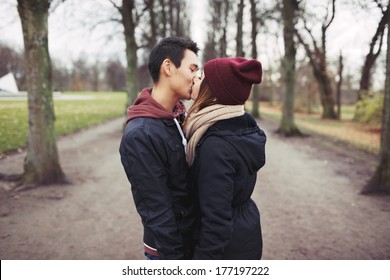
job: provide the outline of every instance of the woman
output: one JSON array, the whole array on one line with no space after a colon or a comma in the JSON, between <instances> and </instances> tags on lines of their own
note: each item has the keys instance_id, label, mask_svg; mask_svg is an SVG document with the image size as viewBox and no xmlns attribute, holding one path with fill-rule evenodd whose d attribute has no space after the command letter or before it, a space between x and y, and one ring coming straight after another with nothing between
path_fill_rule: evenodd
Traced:
<instances>
[{"instance_id":1,"label":"woman","mask_svg":"<svg viewBox=\"0 0 390 280\"><path fill-rule=\"evenodd\" d=\"M255 184L257 172L265 163L265 148L266 137L264 133L257 125L253 117L244 111L244 104L250 93L253 84L261 83L262 69L260 61L238 58L220 58L211 60L204 65L204 75L193 87L193 94L197 97L188 114L184 127L184 131L188 140L187 153L187 161L191 168L191 178L192 186L197 203L198 228L197 243L194 253L194 259L260 259L262 254L262 239L259 210L251 197Z\"/></svg>"}]
</instances>

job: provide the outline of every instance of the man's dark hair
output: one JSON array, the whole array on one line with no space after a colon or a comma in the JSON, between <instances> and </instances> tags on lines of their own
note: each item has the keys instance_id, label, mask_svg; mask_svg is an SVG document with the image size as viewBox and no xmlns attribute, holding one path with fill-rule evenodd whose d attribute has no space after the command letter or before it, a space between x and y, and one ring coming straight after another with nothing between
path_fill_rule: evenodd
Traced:
<instances>
[{"instance_id":1,"label":"man's dark hair","mask_svg":"<svg viewBox=\"0 0 390 280\"><path fill-rule=\"evenodd\" d=\"M181 37L167 37L169 38L162 39L152 50L149 57L149 61L148 66L150 74L154 83L158 82L160 77L160 68L164 60L168 58L172 61L178 69L184 56L184 51L187 49L194 52L197 56L199 49L196 43L191 40L187 38Z\"/></svg>"}]
</instances>

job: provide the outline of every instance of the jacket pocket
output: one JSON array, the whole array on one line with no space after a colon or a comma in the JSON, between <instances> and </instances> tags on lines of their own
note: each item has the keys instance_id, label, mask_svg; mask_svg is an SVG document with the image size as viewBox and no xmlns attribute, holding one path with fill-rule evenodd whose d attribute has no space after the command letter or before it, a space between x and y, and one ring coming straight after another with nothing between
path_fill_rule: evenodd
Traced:
<instances>
[{"instance_id":1,"label":"jacket pocket","mask_svg":"<svg viewBox=\"0 0 390 280\"><path fill-rule=\"evenodd\" d=\"M176 152L177 151L181 148L183 147L182 143L180 142L176 139L172 139L168 141L168 145L172 152Z\"/></svg>"}]
</instances>

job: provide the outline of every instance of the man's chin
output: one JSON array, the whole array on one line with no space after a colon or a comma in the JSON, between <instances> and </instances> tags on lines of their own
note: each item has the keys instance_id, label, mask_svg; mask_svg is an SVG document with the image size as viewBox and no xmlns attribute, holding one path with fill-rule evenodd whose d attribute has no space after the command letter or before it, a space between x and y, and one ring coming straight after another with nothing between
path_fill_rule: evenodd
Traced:
<instances>
[{"instance_id":1,"label":"man's chin","mask_svg":"<svg viewBox=\"0 0 390 280\"><path fill-rule=\"evenodd\" d=\"M186 100L191 100L192 98L192 92L193 94L192 89L189 93L189 96L186 96Z\"/></svg>"}]
</instances>

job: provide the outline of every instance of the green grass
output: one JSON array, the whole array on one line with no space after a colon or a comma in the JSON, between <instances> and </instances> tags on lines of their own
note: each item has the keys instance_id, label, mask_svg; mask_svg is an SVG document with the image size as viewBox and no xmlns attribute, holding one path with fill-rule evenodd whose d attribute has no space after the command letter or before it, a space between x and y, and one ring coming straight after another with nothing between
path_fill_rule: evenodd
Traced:
<instances>
[{"instance_id":1,"label":"green grass","mask_svg":"<svg viewBox=\"0 0 390 280\"><path fill-rule=\"evenodd\" d=\"M57 137L75 132L79 130L123 115L126 102L126 94L122 92L113 93L109 92L71 92L63 95L81 95L91 97L91 99L83 100L54 100L56 119L56 131ZM351 144L359 148L372 152L377 153L379 149L379 143L380 137L379 128L375 126L369 125L358 124L351 121L354 111L354 106L343 106L342 115L342 121L326 120L322 120L319 114L305 114L299 113L295 114L295 119L299 128L310 132L314 132L340 140ZM0 155L6 152L24 148L26 144L28 129L28 122L27 101L0 101ZM276 120L281 119L281 113L279 107L272 107L267 104L260 104L260 111L262 115ZM252 109L249 101L246 105L248 110Z\"/></svg>"},{"instance_id":2,"label":"green grass","mask_svg":"<svg viewBox=\"0 0 390 280\"><path fill-rule=\"evenodd\" d=\"M374 153L378 153L380 145L380 126L377 125L357 123L352 121L354 110L354 106L343 106L341 115L343 120L334 120L322 119L320 114L311 114L295 113L294 118L295 118L295 122L299 129L306 133L315 133L347 143L359 149ZM275 120L280 121L281 117L281 110L276 106L271 106L263 102L260 107L261 115ZM249 103L249 109L252 107Z\"/></svg>"},{"instance_id":3,"label":"green grass","mask_svg":"<svg viewBox=\"0 0 390 280\"><path fill-rule=\"evenodd\" d=\"M56 117L55 128L56 126L56 135L60 136L72 133L84 128L118 117L124 114L126 99L126 93L120 92L65 92L65 96L70 95L85 96L91 99L69 100L54 100L54 106ZM0 100L0 155L6 152L24 148L26 145L28 130L28 116L27 101L4 101Z\"/></svg>"},{"instance_id":4,"label":"green grass","mask_svg":"<svg viewBox=\"0 0 390 280\"><path fill-rule=\"evenodd\" d=\"M341 118L344 120L352 120L354 116L356 107L354 106L356 105L343 105L341 108Z\"/></svg>"}]
</instances>

